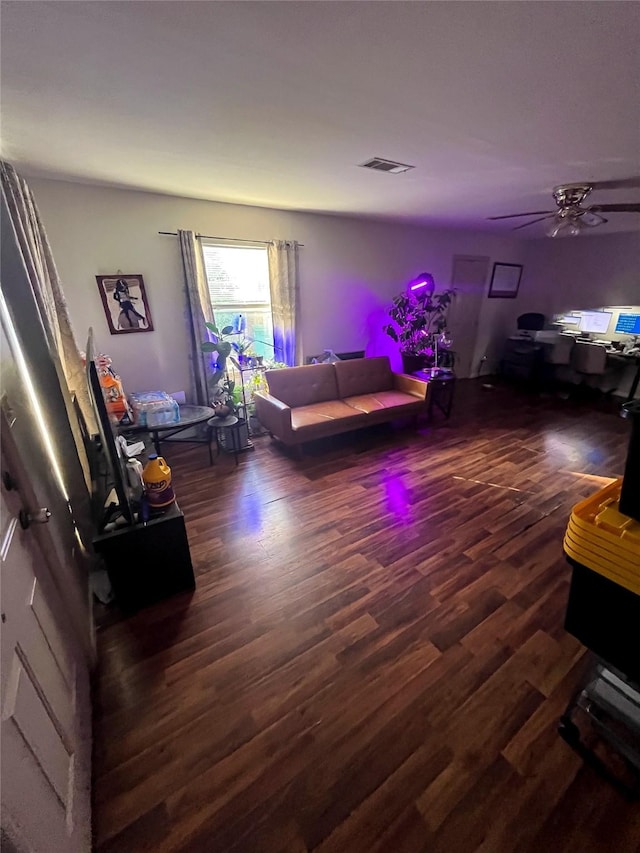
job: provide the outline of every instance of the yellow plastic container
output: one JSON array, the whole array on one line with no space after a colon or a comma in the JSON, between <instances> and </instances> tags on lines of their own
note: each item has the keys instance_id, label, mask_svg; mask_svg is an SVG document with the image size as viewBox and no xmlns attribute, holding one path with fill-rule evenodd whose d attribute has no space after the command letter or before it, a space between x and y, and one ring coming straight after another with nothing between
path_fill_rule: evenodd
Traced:
<instances>
[{"instance_id":1,"label":"yellow plastic container","mask_svg":"<svg viewBox=\"0 0 640 853\"><path fill-rule=\"evenodd\" d=\"M149 460L144 467L143 474L143 479L148 501L151 508L162 508L167 507L175 501L175 497L171 483L171 470L163 457L160 457L155 454L149 454Z\"/></svg>"},{"instance_id":2,"label":"yellow plastic container","mask_svg":"<svg viewBox=\"0 0 640 853\"><path fill-rule=\"evenodd\" d=\"M564 549L568 556L582 565L606 577L640 596L640 523L619 512L619 501L622 481L618 480L573 507L564 540Z\"/></svg>"}]
</instances>

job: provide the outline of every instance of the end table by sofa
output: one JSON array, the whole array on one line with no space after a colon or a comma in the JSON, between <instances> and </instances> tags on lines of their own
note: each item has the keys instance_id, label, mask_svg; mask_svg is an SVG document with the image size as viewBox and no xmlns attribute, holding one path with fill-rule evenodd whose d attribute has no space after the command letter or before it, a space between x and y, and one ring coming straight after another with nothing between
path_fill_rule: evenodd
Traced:
<instances>
[{"instance_id":1,"label":"end table by sofa","mask_svg":"<svg viewBox=\"0 0 640 853\"><path fill-rule=\"evenodd\" d=\"M450 371L442 371L432 376L430 372L426 371L416 371L413 375L422 380L428 382L427 403L427 416L429 421L432 421L435 409L438 409L445 419L449 419L452 410L454 394L456 382L456 377L454 373Z\"/></svg>"}]
</instances>

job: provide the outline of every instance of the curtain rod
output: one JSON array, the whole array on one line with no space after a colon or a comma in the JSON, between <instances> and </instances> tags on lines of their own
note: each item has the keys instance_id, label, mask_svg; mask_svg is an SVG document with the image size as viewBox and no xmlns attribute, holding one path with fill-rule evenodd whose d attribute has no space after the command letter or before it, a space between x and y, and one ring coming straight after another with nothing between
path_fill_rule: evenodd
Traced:
<instances>
[{"instance_id":1,"label":"curtain rod","mask_svg":"<svg viewBox=\"0 0 640 853\"><path fill-rule=\"evenodd\" d=\"M252 240L237 238L232 238L199 234L195 234L197 239L202 239L200 238L215 240L227 240L233 242L238 242L259 243L267 245L272 241ZM174 236L178 236L177 232L167 232L159 231L158 235ZM298 247L304 247L304 244L298 243ZM285 241L289 243L294 241Z\"/></svg>"}]
</instances>

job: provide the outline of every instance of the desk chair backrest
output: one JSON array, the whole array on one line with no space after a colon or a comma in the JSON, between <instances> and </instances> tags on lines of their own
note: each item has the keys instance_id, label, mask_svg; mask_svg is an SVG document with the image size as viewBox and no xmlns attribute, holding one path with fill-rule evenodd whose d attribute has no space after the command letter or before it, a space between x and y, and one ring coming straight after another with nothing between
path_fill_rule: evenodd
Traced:
<instances>
[{"instance_id":1,"label":"desk chair backrest","mask_svg":"<svg viewBox=\"0 0 640 853\"><path fill-rule=\"evenodd\" d=\"M517 326L518 330L539 331L544 328L545 320L545 315L537 312L528 312L517 317Z\"/></svg>"}]
</instances>

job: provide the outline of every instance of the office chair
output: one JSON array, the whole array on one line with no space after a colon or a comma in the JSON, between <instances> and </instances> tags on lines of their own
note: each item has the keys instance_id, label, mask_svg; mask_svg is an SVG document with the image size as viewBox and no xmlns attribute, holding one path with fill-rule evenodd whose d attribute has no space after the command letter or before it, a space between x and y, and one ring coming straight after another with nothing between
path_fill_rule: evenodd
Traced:
<instances>
[{"instance_id":1,"label":"office chair","mask_svg":"<svg viewBox=\"0 0 640 853\"><path fill-rule=\"evenodd\" d=\"M517 319L517 327L519 331L530 331L534 332L542 330L544 327L546 319L545 315L537 312L529 312L519 316Z\"/></svg>"},{"instance_id":2,"label":"office chair","mask_svg":"<svg viewBox=\"0 0 640 853\"><path fill-rule=\"evenodd\" d=\"M540 378L540 369L542 362L543 346L534 340L534 333L542 329L545 323L545 315L535 312L531 312L520 315L517 319L518 334L510 336L505 343L499 367L499 372L503 377L523 380L530 383L537 383Z\"/></svg>"}]
</instances>

